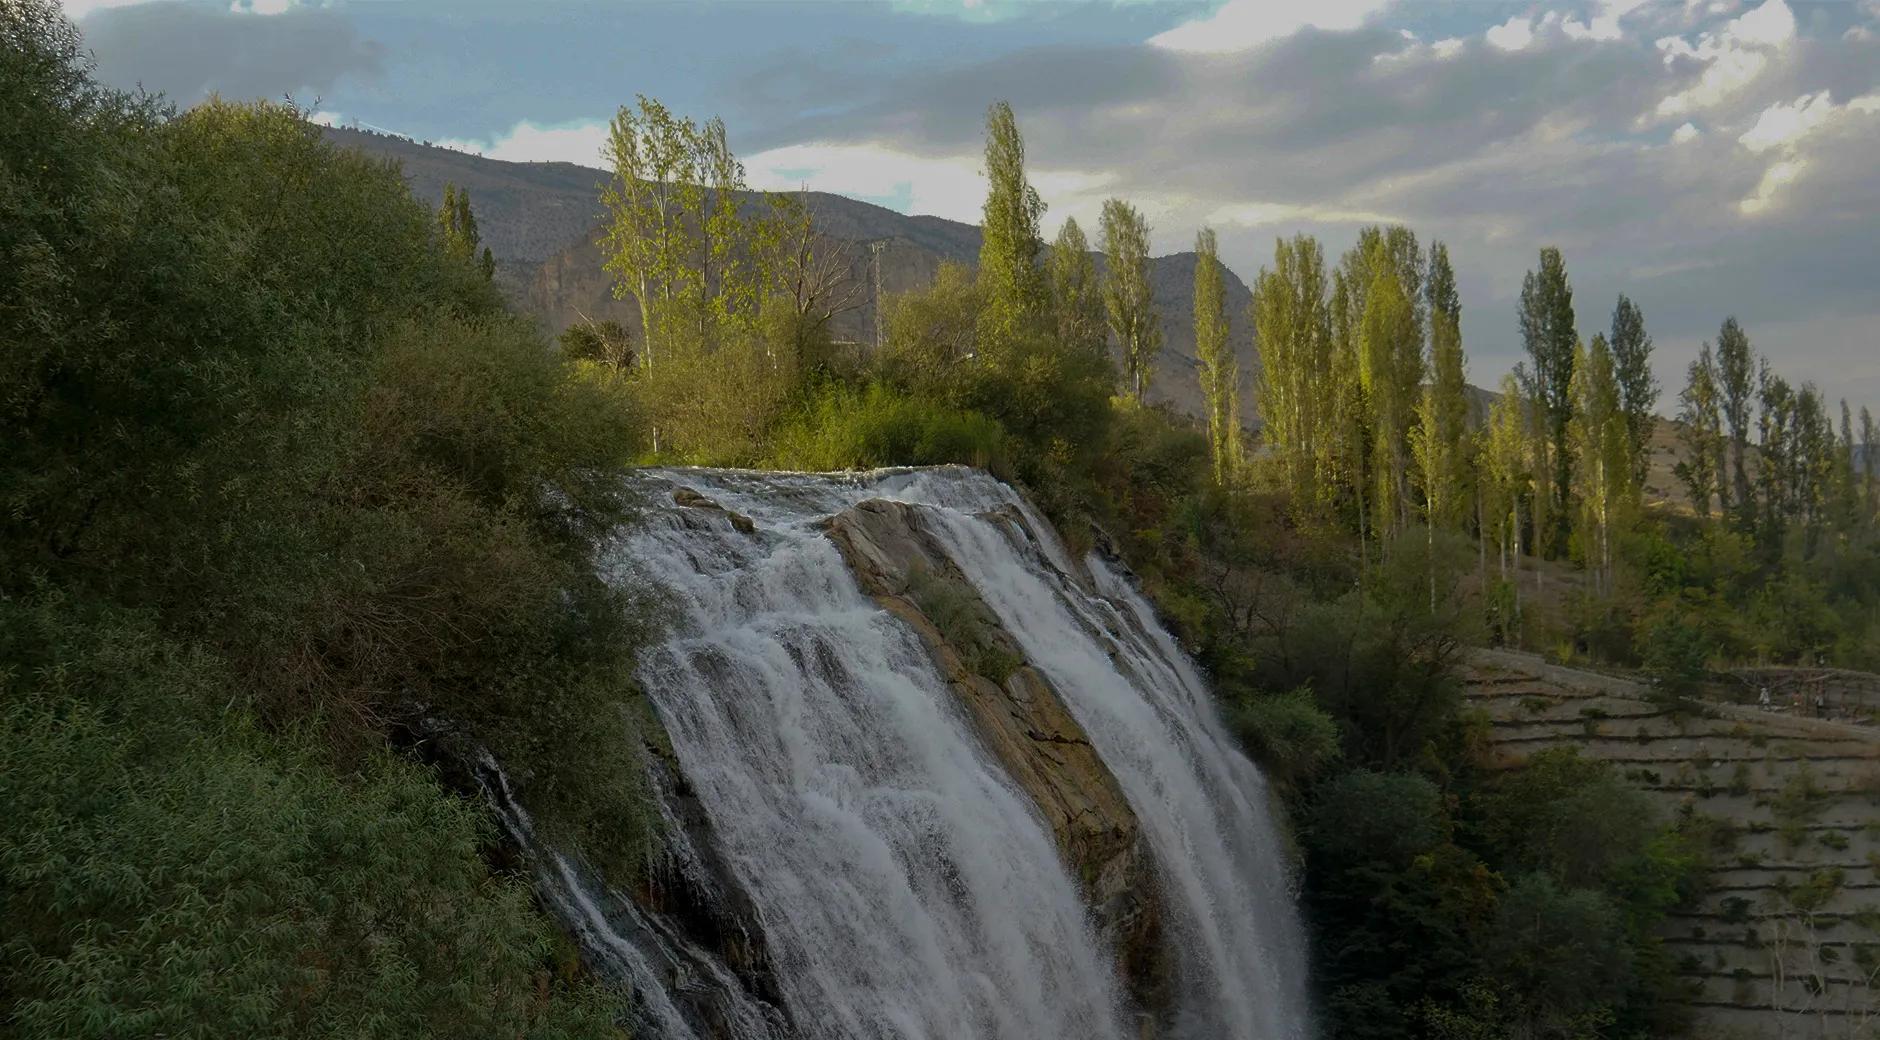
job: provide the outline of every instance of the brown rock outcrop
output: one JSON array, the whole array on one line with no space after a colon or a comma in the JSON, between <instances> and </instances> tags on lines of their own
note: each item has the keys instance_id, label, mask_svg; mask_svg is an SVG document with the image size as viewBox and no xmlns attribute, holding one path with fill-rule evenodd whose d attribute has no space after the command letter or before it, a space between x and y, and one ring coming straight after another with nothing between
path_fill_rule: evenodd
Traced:
<instances>
[{"instance_id":1,"label":"brown rock outcrop","mask_svg":"<svg viewBox=\"0 0 1880 1040\"><path fill-rule=\"evenodd\" d=\"M952 563L924 523L919 509L903 503L871 499L828 519L826 528L863 590L917 633L993 756L1042 812L1064 857L1081 882L1101 932L1118 954L1120 970L1137 1002L1150 1008L1162 1004L1166 969L1151 862L1139 824L1117 782L1049 681L1026 662L1017 644Z\"/></svg>"}]
</instances>

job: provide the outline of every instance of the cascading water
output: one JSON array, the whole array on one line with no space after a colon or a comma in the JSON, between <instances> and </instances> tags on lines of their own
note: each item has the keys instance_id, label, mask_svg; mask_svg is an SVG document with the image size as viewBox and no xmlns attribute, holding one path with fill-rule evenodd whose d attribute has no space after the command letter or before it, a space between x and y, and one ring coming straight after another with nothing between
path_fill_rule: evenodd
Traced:
<instances>
[{"instance_id":1,"label":"cascading water","mask_svg":"<svg viewBox=\"0 0 1880 1040\"><path fill-rule=\"evenodd\" d=\"M1202 680L1131 585L1094 555L1081 571L1012 490L976 471L948 468L843 477L699 470L645 471L633 477L650 502L691 488L724 509L654 509L610 545L604 559L614 581L651 581L666 590L678 616L665 643L645 655L639 673L709 823L716 856L754 909L782 1010L737 1005L704 1030L674 990L729 975L688 950L638 948L675 942L556 855L536 852L539 879L593 956L640 992L644 1034L654 1036L1055 1040L1120 1040L1138 1035L1114 964L1039 812L989 755L916 634L863 593L821 524L867 498L917 505L957 566L1061 697L1115 776L1150 840L1177 971L1170 1032L1177 1037L1285 1040L1307 1036L1303 949L1261 777L1223 734Z\"/></svg>"}]
</instances>

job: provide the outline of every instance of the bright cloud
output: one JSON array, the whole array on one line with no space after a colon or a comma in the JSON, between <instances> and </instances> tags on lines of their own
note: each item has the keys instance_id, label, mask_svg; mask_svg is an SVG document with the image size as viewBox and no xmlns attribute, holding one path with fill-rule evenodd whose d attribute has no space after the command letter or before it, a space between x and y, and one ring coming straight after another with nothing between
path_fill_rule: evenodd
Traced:
<instances>
[{"instance_id":1,"label":"bright cloud","mask_svg":"<svg viewBox=\"0 0 1880 1040\"><path fill-rule=\"evenodd\" d=\"M1697 139L1702 132L1691 122L1685 122L1673 131L1670 139L1673 144L1683 144Z\"/></svg>"},{"instance_id":2,"label":"bright cloud","mask_svg":"<svg viewBox=\"0 0 1880 1040\"><path fill-rule=\"evenodd\" d=\"M61 6L67 17L74 21L78 20L95 11L126 6L146 1L144 0L61 0Z\"/></svg>"},{"instance_id":3,"label":"bright cloud","mask_svg":"<svg viewBox=\"0 0 1880 1040\"><path fill-rule=\"evenodd\" d=\"M1155 35L1149 42L1153 45L1176 51L1215 53L1243 51L1273 40L1284 38L1308 27L1324 30L1349 30L1359 28L1386 5L1386 0L1228 0L1209 15Z\"/></svg>"},{"instance_id":4,"label":"bright cloud","mask_svg":"<svg viewBox=\"0 0 1880 1040\"><path fill-rule=\"evenodd\" d=\"M1603 0L1590 20L1585 22L1570 18L1563 22L1562 29L1570 38L1603 41L1611 41L1623 38L1624 32L1620 23L1624 17L1645 4L1648 0Z\"/></svg>"},{"instance_id":5,"label":"bright cloud","mask_svg":"<svg viewBox=\"0 0 1880 1040\"><path fill-rule=\"evenodd\" d=\"M588 121L556 125L543 125L523 120L507 132L491 140L447 139L433 142L441 146L505 161L559 161L594 167L602 167L602 148L608 137L608 124L603 121Z\"/></svg>"},{"instance_id":6,"label":"bright cloud","mask_svg":"<svg viewBox=\"0 0 1880 1040\"><path fill-rule=\"evenodd\" d=\"M1259 228L1280 225L1291 227L1306 223L1363 225L1368 224L1393 224L1402 222L1399 218L1374 212L1307 205L1280 203L1242 203L1217 208L1208 215L1207 222L1214 225Z\"/></svg>"},{"instance_id":7,"label":"bright cloud","mask_svg":"<svg viewBox=\"0 0 1880 1040\"><path fill-rule=\"evenodd\" d=\"M1518 15L1510 18L1507 22L1487 30L1485 37L1489 44L1503 51L1518 51L1524 49L1532 42L1534 35L1534 22L1527 17Z\"/></svg>"},{"instance_id":8,"label":"bright cloud","mask_svg":"<svg viewBox=\"0 0 1880 1040\"><path fill-rule=\"evenodd\" d=\"M1815 94L1802 96L1792 103L1778 103L1765 109L1752 127L1738 138L1738 142L1755 154L1774 148L1793 144L1833 116L1837 110L1826 90Z\"/></svg>"},{"instance_id":9,"label":"bright cloud","mask_svg":"<svg viewBox=\"0 0 1880 1040\"><path fill-rule=\"evenodd\" d=\"M1662 98L1655 111L1660 118L1671 118L1711 108L1734 96L1755 81L1771 64L1771 52L1781 52L1794 38L1797 30L1793 13L1784 0L1766 0L1760 6L1730 21L1719 31L1701 34L1695 44L1679 36L1666 37L1656 42L1669 66L1683 60L1693 60L1707 66L1696 84Z\"/></svg>"},{"instance_id":10,"label":"bright cloud","mask_svg":"<svg viewBox=\"0 0 1880 1040\"><path fill-rule=\"evenodd\" d=\"M747 179L753 189L775 191L806 189L845 195L883 204L906 213L937 216L974 223L979 221L986 188L981 156L974 154L943 156L920 155L876 143L807 143L768 150L744 158ZM1053 222L1065 214L1091 220L1113 175L1032 165L1026 174L1049 208Z\"/></svg>"},{"instance_id":11,"label":"bright cloud","mask_svg":"<svg viewBox=\"0 0 1880 1040\"><path fill-rule=\"evenodd\" d=\"M1781 189L1799 178L1807 166L1806 159L1797 158L1776 162L1767 169L1754 192L1738 203L1738 210L1746 216L1753 216L1770 208L1775 201Z\"/></svg>"},{"instance_id":12,"label":"bright cloud","mask_svg":"<svg viewBox=\"0 0 1880 1040\"><path fill-rule=\"evenodd\" d=\"M1778 200L1782 189L1798 180L1808 167L1809 161L1805 142L1825 128L1848 119L1856 119L1880 113L1880 93L1857 97L1842 105L1835 105L1827 91L1801 96L1791 103L1777 103L1766 108L1751 127L1738 138L1739 143L1754 155L1776 150L1779 158L1767 168L1755 191L1738 203L1739 212L1754 216L1771 208Z\"/></svg>"},{"instance_id":13,"label":"bright cloud","mask_svg":"<svg viewBox=\"0 0 1880 1040\"><path fill-rule=\"evenodd\" d=\"M926 157L879 145L805 143L760 152L745 159L747 178L754 189L784 191L805 188L883 202L893 201L893 208L976 223L984 196L985 183L978 156Z\"/></svg>"}]
</instances>

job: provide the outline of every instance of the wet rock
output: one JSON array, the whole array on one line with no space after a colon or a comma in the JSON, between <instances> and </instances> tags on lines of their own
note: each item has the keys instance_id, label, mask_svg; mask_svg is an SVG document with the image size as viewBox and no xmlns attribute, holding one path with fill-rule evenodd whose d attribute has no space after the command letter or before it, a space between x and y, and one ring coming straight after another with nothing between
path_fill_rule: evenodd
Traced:
<instances>
[{"instance_id":1,"label":"wet rock","mask_svg":"<svg viewBox=\"0 0 1880 1040\"><path fill-rule=\"evenodd\" d=\"M672 497L675 504L682 507L720 512L725 514L734 529L746 535L753 535L756 530L754 521L746 515L726 509L723 505L691 488L681 486L674 491Z\"/></svg>"},{"instance_id":2,"label":"wet rock","mask_svg":"<svg viewBox=\"0 0 1880 1040\"><path fill-rule=\"evenodd\" d=\"M1117 953L1122 974L1139 1005L1158 1008L1164 1001L1167 967L1161 935L1161 916L1146 840L1121 788L1049 680L1025 661L1022 651L924 525L920 510L904 503L871 499L828 519L825 526L864 591L916 633L993 756L1042 813L1069 867L1077 876L1102 934Z\"/></svg>"}]
</instances>

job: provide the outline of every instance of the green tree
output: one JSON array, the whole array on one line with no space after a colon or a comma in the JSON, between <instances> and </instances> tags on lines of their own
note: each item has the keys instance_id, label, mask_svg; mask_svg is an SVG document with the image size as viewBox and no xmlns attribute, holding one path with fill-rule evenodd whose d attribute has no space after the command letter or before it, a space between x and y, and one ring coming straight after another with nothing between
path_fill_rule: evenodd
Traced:
<instances>
[{"instance_id":1,"label":"green tree","mask_svg":"<svg viewBox=\"0 0 1880 1040\"><path fill-rule=\"evenodd\" d=\"M1213 230L1205 227L1197 233L1193 299L1198 375L1206 411L1211 458L1215 482L1225 484L1236 475L1239 461L1238 399L1239 389L1239 367L1229 335L1223 288L1223 269L1218 258L1217 238Z\"/></svg>"},{"instance_id":2,"label":"green tree","mask_svg":"<svg viewBox=\"0 0 1880 1040\"><path fill-rule=\"evenodd\" d=\"M605 154L615 170L601 197L609 218L602 241L605 269L614 276L615 298L633 297L639 309L643 367L653 368L665 334L656 318L656 309L683 291L690 248L688 240L699 225L702 197L694 143L696 128L690 121L677 118L659 101L640 95L636 109L622 105L611 123Z\"/></svg>"},{"instance_id":3,"label":"green tree","mask_svg":"<svg viewBox=\"0 0 1880 1040\"><path fill-rule=\"evenodd\" d=\"M1040 224L1045 205L1026 178L1024 145L1011 106L1002 100L988 108L985 135L985 160L988 191L983 211L979 275L986 285L981 338L986 344L1002 343L1041 318L1047 302L1044 273L1038 262L1042 246Z\"/></svg>"},{"instance_id":4,"label":"green tree","mask_svg":"<svg viewBox=\"0 0 1880 1040\"><path fill-rule=\"evenodd\" d=\"M1880 501L1880 432L1869 408L1863 405L1860 412L1860 443L1859 468L1863 478L1861 503L1864 517L1871 522L1875 518L1877 505Z\"/></svg>"},{"instance_id":5,"label":"green tree","mask_svg":"<svg viewBox=\"0 0 1880 1040\"><path fill-rule=\"evenodd\" d=\"M1857 462L1859 449L1850 407L1846 399L1842 398L1839 403L1840 416L1834 486L1834 510L1836 523L1843 531L1851 533L1859 529L1864 518L1860 510L1860 476L1857 469Z\"/></svg>"},{"instance_id":6,"label":"green tree","mask_svg":"<svg viewBox=\"0 0 1880 1040\"><path fill-rule=\"evenodd\" d=\"M1595 588L1610 595L1614 587L1614 533L1628 514L1632 491L1629 441L1612 354L1603 334L1596 334L1589 348L1576 350L1572 384L1574 411L1569 426L1583 521L1579 526L1588 565L1595 575Z\"/></svg>"},{"instance_id":7,"label":"green tree","mask_svg":"<svg viewBox=\"0 0 1880 1040\"><path fill-rule=\"evenodd\" d=\"M1772 556L1780 552L1797 492L1795 428L1796 396L1790 384L1772 370L1765 359L1759 367L1757 386L1758 463L1753 493L1739 501L1764 551Z\"/></svg>"},{"instance_id":8,"label":"green tree","mask_svg":"<svg viewBox=\"0 0 1880 1040\"><path fill-rule=\"evenodd\" d=\"M1532 370L1523 362L1513 370L1520 383L1525 401L1524 413L1529 441L1528 459L1532 467L1532 495L1530 501L1530 545L1533 556L1544 559L1548 554L1547 546L1560 526L1555 519L1560 507L1555 491L1561 482L1556 461L1561 452L1553 436L1552 419L1547 390ZM1537 567L1534 572L1537 588L1542 579L1543 570Z\"/></svg>"},{"instance_id":9,"label":"green tree","mask_svg":"<svg viewBox=\"0 0 1880 1040\"><path fill-rule=\"evenodd\" d=\"M1110 329L1120 345L1129 395L1139 404L1143 402L1162 342L1149 274L1149 226L1140 212L1124 200L1112 198L1104 201L1100 226L1106 262L1103 296Z\"/></svg>"},{"instance_id":10,"label":"green tree","mask_svg":"<svg viewBox=\"0 0 1880 1040\"><path fill-rule=\"evenodd\" d=\"M1334 468L1339 410L1335 361L1322 251L1316 240L1304 235L1276 241L1273 268L1262 270L1254 283L1251 315L1260 352L1259 383L1263 437L1280 458L1295 507L1302 515L1323 517L1335 501L1338 478Z\"/></svg>"},{"instance_id":11,"label":"green tree","mask_svg":"<svg viewBox=\"0 0 1880 1040\"><path fill-rule=\"evenodd\" d=\"M1745 527L1749 526L1755 510L1747 462L1751 424L1751 406L1755 391L1756 366L1749 339L1733 316L1723 322L1716 345L1717 381L1723 415L1728 425L1729 449L1728 472L1718 475L1722 510Z\"/></svg>"},{"instance_id":12,"label":"green tree","mask_svg":"<svg viewBox=\"0 0 1880 1040\"><path fill-rule=\"evenodd\" d=\"M489 248L484 247L479 255L480 233L471 207L468 189L458 189L453 183L447 183L443 200L437 215L442 244L447 255L480 271L485 279L493 278L494 264L493 256Z\"/></svg>"},{"instance_id":13,"label":"green tree","mask_svg":"<svg viewBox=\"0 0 1880 1040\"><path fill-rule=\"evenodd\" d=\"M1710 516L1712 500L1720 494L1728 495L1723 490L1725 443L1718 372L1710 346L1707 342L1688 369L1687 383L1680 395L1680 438L1685 457L1676 464L1675 474L1684 485L1698 516Z\"/></svg>"},{"instance_id":14,"label":"green tree","mask_svg":"<svg viewBox=\"0 0 1880 1040\"><path fill-rule=\"evenodd\" d=\"M601 321L583 321L570 326L558 338L562 356L572 360L585 360L605 365L617 370L629 370L633 367L634 355L628 330L617 321L609 319Z\"/></svg>"},{"instance_id":15,"label":"green tree","mask_svg":"<svg viewBox=\"0 0 1880 1040\"><path fill-rule=\"evenodd\" d=\"M1075 218L1067 218L1051 248L1049 266L1052 302L1058 340L1068 348L1106 356L1107 332L1102 289L1086 236Z\"/></svg>"},{"instance_id":16,"label":"green tree","mask_svg":"<svg viewBox=\"0 0 1880 1040\"><path fill-rule=\"evenodd\" d=\"M1645 328L1642 312L1632 300L1621 294L1613 312L1610 345L1613 354L1615 373L1627 429L1634 485L1642 487L1646 480L1650 441L1655 423L1654 411L1660 392L1660 386L1651 368L1652 338Z\"/></svg>"},{"instance_id":17,"label":"green tree","mask_svg":"<svg viewBox=\"0 0 1880 1040\"><path fill-rule=\"evenodd\" d=\"M1408 523L1409 434L1413 424L1423 364L1412 304L1390 264L1374 264L1376 276L1367 293L1367 301L1359 333L1359 374L1373 439L1374 481L1373 517L1375 530L1386 540Z\"/></svg>"},{"instance_id":18,"label":"green tree","mask_svg":"<svg viewBox=\"0 0 1880 1040\"><path fill-rule=\"evenodd\" d=\"M1541 249L1539 268L1525 275L1519 303L1519 327L1531 365L1531 388L1542 405L1549 441L1549 461L1553 468L1546 490L1554 497L1549 506L1551 529L1536 532L1537 547L1550 552L1564 547L1570 524L1571 480L1574 469L1568 426L1572 416L1572 363L1578 339L1570 285L1562 256L1556 247Z\"/></svg>"},{"instance_id":19,"label":"green tree","mask_svg":"<svg viewBox=\"0 0 1880 1040\"><path fill-rule=\"evenodd\" d=\"M1514 374L1505 375L1488 419L1480 474L1490 492L1487 514L1491 517L1499 548L1501 578L1507 580L1510 565L1518 567L1522 549L1522 500L1530 494L1533 470L1530 458L1531 443L1527 433L1526 409L1527 401Z\"/></svg>"},{"instance_id":20,"label":"green tree","mask_svg":"<svg viewBox=\"0 0 1880 1040\"><path fill-rule=\"evenodd\" d=\"M1419 415L1419 466L1432 526L1455 529L1463 523L1463 506L1470 492L1469 418L1470 408L1466 378L1466 361L1460 335L1460 303L1446 247L1439 241L1431 245L1427 285L1430 338L1427 385Z\"/></svg>"},{"instance_id":21,"label":"green tree","mask_svg":"<svg viewBox=\"0 0 1880 1040\"><path fill-rule=\"evenodd\" d=\"M702 335L711 323L726 323L740 318L755 320L764 286L744 268L751 262L746 226L739 212L738 195L745 189L744 168L730 148L724 122L715 116L695 131L691 144L694 154L693 164L707 193L699 200L700 213L695 217L697 236L697 323Z\"/></svg>"}]
</instances>

